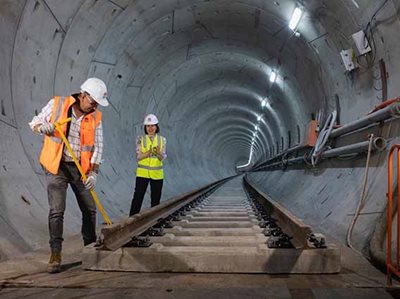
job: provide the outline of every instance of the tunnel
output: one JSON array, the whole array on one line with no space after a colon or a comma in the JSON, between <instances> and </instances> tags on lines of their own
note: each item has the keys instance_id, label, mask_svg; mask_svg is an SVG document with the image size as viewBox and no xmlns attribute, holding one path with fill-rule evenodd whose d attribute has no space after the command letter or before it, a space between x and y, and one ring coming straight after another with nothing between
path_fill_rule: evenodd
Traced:
<instances>
[{"instance_id":1,"label":"tunnel","mask_svg":"<svg viewBox=\"0 0 400 299\"><path fill-rule=\"evenodd\" d=\"M247 180L320 232L331 236L338 242L344 244L364 186L368 188L363 208L352 231L351 241L354 248L369 258L371 245L386 210L388 147L398 141L399 124L396 120L373 127L374 133L388 141L387 149L371 155L368 178L365 182L366 154L328 159L320 164L254 171L256 166L293 147L306 143L310 122L318 120L321 128L333 110L337 111L337 123L342 125L364 117L376 106L400 95L400 45L398 37L400 26L400 2L396 0L376 1L344 0L327 1L259 0L23 0L0 0L0 59L0 130L1 134L0 201L0 262L48 245L47 219L48 211L45 174L38 161L43 138L31 131L28 124L54 95L66 96L79 91L80 85L89 77L101 78L107 85L110 106L103 108L104 154L96 189L104 207L111 219L127 218L134 188L136 163L135 137L143 133L143 119L146 114L153 113L159 118L161 133L167 140L167 159L164 164L165 176L162 201L225 178L245 173ZM81 214L73 194L68 191L64 237L78 234L81 223ZM301 9L302 14L297 26L291 29L288 25L295 8ZM347 142L368 140L369 130L347 138ZM148 193L144 202L144 210L151 205ZM360 50L355 34L362 33ZM343 51L349 51L350 60L344 60ZM103 221L99 214L98 223Z\"/></svg>"}]
</instances>

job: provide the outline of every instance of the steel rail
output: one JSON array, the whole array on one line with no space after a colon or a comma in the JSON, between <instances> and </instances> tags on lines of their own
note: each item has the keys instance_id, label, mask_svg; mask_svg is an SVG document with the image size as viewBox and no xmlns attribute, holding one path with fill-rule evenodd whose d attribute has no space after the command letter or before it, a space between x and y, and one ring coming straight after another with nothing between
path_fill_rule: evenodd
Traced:
<instances>
[{"instance_id":1,"label":"steel rail","mask_svg":"<svg viewBox=\"0 0 400 299\"><path fill-rule=\"evenodd\" d=\"M293 237L293 245L297 248L309 248L307 239L312 232L311 227L304 223L289 211L269 197L269 196L248 181L245 176L243 180L246 186L252 189L266 200L263 204L266 204L266 208L273 218L276 218L283 231Z\"/></svg>"},{"instance_id":2,"label":"steel rail","mask_svg":"<svg viewBox=\"0 0 400 299\"><path fill-rule=\"evenodd\" d=\"M157 223L159 219L165 218L197 198L198 197L214 188L235 177L236 176L232 176L207 185L195 190L179 196L170 199L154 207L128 218L121 222L112 224L101 229L101 244L96 248L100 250L111 250L113 251L121 247L130 241L134 236L138 236L149 228Z\"/></svg>"}]
</instances>

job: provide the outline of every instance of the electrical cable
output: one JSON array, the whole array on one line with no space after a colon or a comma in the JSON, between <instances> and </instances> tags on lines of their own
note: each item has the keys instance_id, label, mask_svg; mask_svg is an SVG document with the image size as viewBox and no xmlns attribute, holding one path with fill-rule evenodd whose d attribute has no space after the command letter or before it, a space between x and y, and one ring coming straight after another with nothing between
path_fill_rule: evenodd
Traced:
<instances>
[{"instance_id":1,"label":"electrical cable","mask_svg":"<svg viewBox=\"0 0 400 299\"><path fill-rule=\"evenodd\" d=\"M317 164L319 156L323 151L331 133L336 122L337 115L337 111L335 109L329 116L325 123L323 128L320 133L318 137L311 156L311 162L314 167Z\"/></svg>"},{"instance_id":2,"label":"electrical cable","mask_svg":"<svg viewBox=\"0 0 400 299\"><path fill-rule=\"evenodd\" d=\"M367 71L374 66L374 65L376 58L376 44L374 36L374 31L373 33L374 27L372 26L372 22L377 15L383 8L388 2L388 0L385 0L378 8L373 14L367 24L363 30L365 34L365 38L367 42L366 45L370 45L371 49L371 52L364 55L361 55L357 60L358 65L365 69L365 71ZM366 62L366 66L362 64L360 59L361 57L365 57Z\"/></svg>"},{"instance_id":3,"label":"electrical cable","mask_svg":"<svg viewBox=\"0 0 400 299\"><path fill-rule=\"evenodd\" d=\"M382 3L374 13L367 24L364 30L363 30L365 34L365 38L367 42L371 47L372 56L370 61L368 61L368 55L365 56L367 61L367 69L371 68L374 64L376 59L376 43L374 37L372 22L377 15L383 8L388 2L388 0L386 0L382 2ZM357 62L361 65L359 61Z\"/></svg>"},{"instance_id":4,"label":"electrical cable","mask_svg":"<svg viewBox=\"0 0 400 299\"><path fill-rule=\"evenodd\" d=\"M336 159L341 160L351 160L358 157L359 155L359 153L353 153L351 154L341 155L337 157L336 158Z\"/></svg>"},{"instance_id":5,"label":"electrical cable","mask_svg":"<svg viewBox=\"0 0 400 299\"><path fill-rule=\"evenodd\" d=\"M371 23L372 21L384 6L387 4L388 0L385 0L375 12L370 19L369 23L368 21L366 28L365 29L366 32L368 29L368 27L371 27Z\"/></svg>"},{"instance_id":6,"label":"electrical cable","mask_svg":"<svg viewBox=\"0 0 400 299\"><path fill-rule=\"evenodd\" d=\"M370 159L373 140L374 135L370 134L368 151L365 169L365 171L362 190L358 205L356 209L356 211L353 217L350 225L347 231L346 238L346 243L348 247L349 247L353 250L361 254L361 253L352 246L351 239L352 233L359 215L365 204L366 190L368 178L369 165Z\"/></svg>"}]
</instances>

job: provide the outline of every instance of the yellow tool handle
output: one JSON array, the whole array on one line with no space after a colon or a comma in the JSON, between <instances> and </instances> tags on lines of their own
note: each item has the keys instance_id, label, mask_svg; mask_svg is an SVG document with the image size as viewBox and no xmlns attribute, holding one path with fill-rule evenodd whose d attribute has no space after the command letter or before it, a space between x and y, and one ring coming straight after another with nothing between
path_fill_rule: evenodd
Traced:
<instances>
[{"instance_id":1,"label":"yellow tool handle","mask_svg":"<svg viewBox=\"0 0 400 299\"><path fill-rule=\"evenodd\" d=\"M56 122L55 125L59 125L60 126L65 124L71 121L71 117L70 117L68 118L67 118L63 120L61 120Z\"/></svg>"},{"instance_id":2,"label":"yellow tool handle","mask_svg":"<svg viewBox=\"0 0 400 299\"><path fill-rule=\"evenodd\" d=\"M72 149L68 141L61 128L61 125L68 123L71 119L72 118L67 118L67 119L56 122L55 123L55 127L56 129L59 133L67 149L74 161L84 181L88 180L86 175L83 171L81 166ZM97 195L93 189L91 189L90 192L95 202L107 225L111 225L112 223L109 218L102 205L97 196Z\"/></svg>"}]
</instances>

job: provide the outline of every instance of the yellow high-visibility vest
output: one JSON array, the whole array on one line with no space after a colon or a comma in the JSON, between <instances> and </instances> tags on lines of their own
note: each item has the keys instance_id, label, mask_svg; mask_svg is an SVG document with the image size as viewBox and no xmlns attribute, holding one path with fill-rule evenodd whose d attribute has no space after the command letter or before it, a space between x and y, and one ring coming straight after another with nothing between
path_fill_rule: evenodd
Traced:
<instances>
[{"instance_id":1,"label":"yellow high-visibility vest","mask_svg":"<svg viewBox=\"0 0 400 299\"><path fill-rule=\"evenodd\" d=\"M136 176L139 177L148 178L156 180L160 180L164 178L163 165L162 161L159 160L155 155L151 155L151 156L144 159L138 161L138 166L136 172ZM160 149L162 153L164 144L163 137L156 134L152 142L148 135L141 136L141 152L143 153L148 151L152 148L157 147L160 143Z\"/></svg>"}]
</instances>

